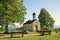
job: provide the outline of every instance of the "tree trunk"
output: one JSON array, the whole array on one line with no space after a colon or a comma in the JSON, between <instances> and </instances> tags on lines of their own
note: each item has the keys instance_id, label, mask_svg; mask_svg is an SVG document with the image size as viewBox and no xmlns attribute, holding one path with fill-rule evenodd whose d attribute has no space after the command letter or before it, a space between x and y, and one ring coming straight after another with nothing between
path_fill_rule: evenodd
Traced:
<instances>
[{"instance_id":1,"label":"tree trunk","mask_svg":"<svg viewBox=\"0 0 60 40\"><path fill-rule=\"evenodd\" d=\"M8 24L6 24L5 27L5 32L4 33L8 34L9 33L8 30Z\"/></svg>"}]
</instances>

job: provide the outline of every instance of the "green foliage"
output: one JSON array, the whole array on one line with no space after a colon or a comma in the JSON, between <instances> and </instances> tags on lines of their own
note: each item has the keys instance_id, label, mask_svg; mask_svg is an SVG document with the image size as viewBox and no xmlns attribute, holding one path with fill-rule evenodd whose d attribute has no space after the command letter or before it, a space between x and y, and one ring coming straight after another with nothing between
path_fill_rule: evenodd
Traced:
<instances>
[{"instance_id":1,"label":"green foliage","mask_svg":"<svg viewBox=\"0 0 60 40\"><path fill-rule=\"evenodd\" d=\"M7 32L8 28L9 27L6 27L7 26L9 25L7 24L18 22L21 24L23 23L25 14L26 14L26 9L24 5L23 4L23 0L0 0L0 25L5 25L5 26L6 29L5 29Z\"/></svg>"},{"instance_id":2,"label":"green foliage","mask_svg":"<svg viewBox=\"0 0 60 40\"><path fill-rule=\"evenodd\" d=\"M60 28L56 28L53 30L56 30L60 32Z\"/></svg>"},{"instance_id":3,"label":"green foliage","mask_svg":"<svg viewBox=\"0 0 60 40\"><path fill-rule=\"evenodd\" d=\"M57 33L60 32L60 30L57 28L56 28L53 30Z\"/></svg>"},{"instance_id":4,"label":"green foliage","mask_svg":"<svg viewBox=\"0 0 60 40\"><path fill-rule=\"evenodd\" d=\"M9 23L7 24L17 22L22 23L24 21L24 17L26 13L25 9L26 11L26 9L23 5L23 0L0 0L0 25L6 24Z\"/></svg>"},{"instance_id":5,"label":"green foliage","mask_svg":"<svg viewBox=\"0 0 60 40\"><path fill-rule=\"evenodd\" d=\"M2 32L4 29L2 26L1 28L0 28Z\"/></svg>"},{"instance_id":6,"label":"green foliage","mask_svg":"<svg viewBox=\"0 0 60 40\"><path fill-rule=\"evenodd\" d=\"M43 30L50 30L47 26L43 26Z\"/></svg>"},{"instance_id":7,"label":"green foliage","mask_svg":"<svg viewBox=\"0 0 60 40\"><path fill-rule=\"evenodd\" d=\"M41 29L45 30L49 30L53 31L55 29L51 28L47 27L48 26L43 26L43 28Z\"/></svg>"},{"instance_id":8,"label":"green foliage","mask_svg":"<svg viewBox=\"0 0 60 40\"><path fill-rule=\"evenodd\" d=\"M44 26L51 28L53 28L55 20L54 22L54 20L49 13L45 8L42 8L38 17L39 20L41 24L41 27L43 30Z\"/></svg>"}]
</instances>

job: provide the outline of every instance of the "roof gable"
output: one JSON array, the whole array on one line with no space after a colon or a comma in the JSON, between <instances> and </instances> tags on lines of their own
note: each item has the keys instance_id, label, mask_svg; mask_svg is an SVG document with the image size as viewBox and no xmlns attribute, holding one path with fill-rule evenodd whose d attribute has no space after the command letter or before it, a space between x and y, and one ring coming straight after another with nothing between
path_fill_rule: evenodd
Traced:
<instances>
[{"instance_id":1,"label":"roof gable","mask_svg":"<svg viewBox=\"0 0 60 40\"><path fill-rule=\"evenodd\" d=\"M29 24L33 23L36 19L32 20L29 20L23 24Z\"/></svg>"}]
</instances>

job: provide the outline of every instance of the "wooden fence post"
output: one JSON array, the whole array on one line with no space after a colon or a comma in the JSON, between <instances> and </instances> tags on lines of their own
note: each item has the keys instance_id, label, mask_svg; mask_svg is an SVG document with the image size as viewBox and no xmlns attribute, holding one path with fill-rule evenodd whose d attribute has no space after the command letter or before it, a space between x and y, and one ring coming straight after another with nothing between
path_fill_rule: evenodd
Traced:
<instances>
[{"instance_id":1,"label":"wooden fence post","mask_svg":"<svg viewBox=\"0 0 60 40\"><path fill-rule=\"evenodd\" d=\"M22 33L22 38L24 35L22 31Z\"/></svg>"},{"instance_id":2,"label":"wooden fence post","mask_svg":"<svg viewBox=\"0 0 60 40\"><path fill-rule=\"evenodd\" d=\"M13 38L13 33L11 33L11 38Z\"/></svg>"}]
</instances>

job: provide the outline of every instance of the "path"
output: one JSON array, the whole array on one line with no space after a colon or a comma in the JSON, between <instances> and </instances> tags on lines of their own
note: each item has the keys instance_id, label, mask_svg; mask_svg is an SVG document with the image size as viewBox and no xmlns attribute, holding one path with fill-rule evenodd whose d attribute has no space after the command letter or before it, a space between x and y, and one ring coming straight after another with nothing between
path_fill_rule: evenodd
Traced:
<instances>
[{"instance_id":1,"label":"path","mask_svg":"<svg viewBox=\"0 0 60 40\"><path fill-rule=\"evenodd\" d=\"M6 38L11 37L11 34L2 34L1 36L0 34L0 38ZM24 38L26 36L36 36L41 34L24 34ZM21 37L23 35L19 34L14 34L13 37Z\"/></svg>"}]
</instances>

